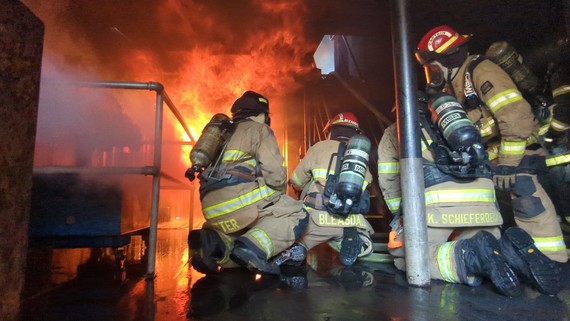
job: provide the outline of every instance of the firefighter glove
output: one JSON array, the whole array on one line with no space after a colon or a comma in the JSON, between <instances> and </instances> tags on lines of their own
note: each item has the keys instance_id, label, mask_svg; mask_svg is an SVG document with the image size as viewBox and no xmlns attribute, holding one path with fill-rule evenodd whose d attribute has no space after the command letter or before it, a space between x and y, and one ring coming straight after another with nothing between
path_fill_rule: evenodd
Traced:
<instances>
[{"instance_id":1,"label":"firefighter glove","mask_svg":"<svg viewBox=\"0 0 570 321\"><path fill-rule=\"evenodd\" d=\"M496 189L502 191L507 191L511 189L515 185L516 179L516 171L514 167L504 165L500 165L495 168L495 171L493 177L494 184Z\"/></svg>"}]
</instances>

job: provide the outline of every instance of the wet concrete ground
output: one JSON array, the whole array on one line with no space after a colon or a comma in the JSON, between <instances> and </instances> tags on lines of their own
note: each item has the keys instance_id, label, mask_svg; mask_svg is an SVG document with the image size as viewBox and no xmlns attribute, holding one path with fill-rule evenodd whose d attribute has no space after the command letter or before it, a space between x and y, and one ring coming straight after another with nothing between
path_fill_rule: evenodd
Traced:
<instances>
[{"instance_id":1,"label":"wet concrete ground","mask_svg":"<svg viewBox=\"0 0 570 321\"><path fill-rule=\"evenodd\" d=\"M120 270L112 250L73 249L49 250L40 248L30 249L21 320L61 321L70 320L158 320L162 321L187 320L240 320L327 321L392 320L570 320L570 273L566 281L567 287L557 296L541 295L525 283L522 297L508 298L495 293L490 282L474 289L464 285L433 281L428 289L408 286L404 274L395 270L390 263L360 262L350 268L343 268L334 253L324 246L310 256L306 269L291 269L279 277L256 276L244 269L231 269L214 276L204 276L189 266L186 240L188 229L160 229L158 235L156 268L157 276L154 280L144 280L146 268L141 243L135 239L125 251L124 270ZM570 263L566 267L570 272Z\"/></svg>"}]
</instances>

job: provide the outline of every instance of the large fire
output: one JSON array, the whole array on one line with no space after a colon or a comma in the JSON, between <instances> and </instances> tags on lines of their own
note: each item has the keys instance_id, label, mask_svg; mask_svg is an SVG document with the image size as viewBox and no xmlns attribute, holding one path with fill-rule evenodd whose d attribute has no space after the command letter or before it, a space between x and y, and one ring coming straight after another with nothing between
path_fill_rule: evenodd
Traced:
<instances>
[{"instance_id":1,"label":"large fire","mask_svg":"<svg viewBox=\"0 0 570 321\"><path fill-rule=\"evenodd\" d=\"M44 59L43 78L56 78L63 73L77 75L82 73L81 79L112 81L158 82L164 85L167 93L185 119L193 137L189 139L180 124L175 124L176 138L183 147L178 160L188 168L191 145L183 143L198 139L202 129L215 113L228 113L234 100L247 90L253 90L269 97L273 128L284 153L287 149L286 114L283 109L288 95L299 89L298 80L314 68L306 60L315 50L317 43L305 37L304 23L306 10L304 0L259 1L180 1L170 0L143 2L129 2L76 0L47 2L39 0L22 1L45 23L44 55L50 60ZM140 119L141 108L129 108L124 104L133 104L134 100L121 103L124 113L132 119ZM152 137L145 134L143 141Z\"/></svg>"}]
</instances>

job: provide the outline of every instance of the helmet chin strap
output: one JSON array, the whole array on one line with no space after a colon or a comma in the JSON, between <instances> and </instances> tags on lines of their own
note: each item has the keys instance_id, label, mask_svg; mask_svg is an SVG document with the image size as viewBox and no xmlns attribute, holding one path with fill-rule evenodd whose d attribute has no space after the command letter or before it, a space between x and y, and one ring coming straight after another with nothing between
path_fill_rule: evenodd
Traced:
<instances>
[{"instance_id":1,"label":"helmet chin strap","mask_svg":"<svg viewBox=\"0 0 570 321\"><path fill-rule=\"evenodd\" d=\"M455 95L452 84L452 80L456 77L460 68L459 67L449 68L445 67L442 63L436 62L438 64L442 71L445 81L446 85L445 86L446 91L451 91L448 93Z\"/></svg>"}]
</instances>

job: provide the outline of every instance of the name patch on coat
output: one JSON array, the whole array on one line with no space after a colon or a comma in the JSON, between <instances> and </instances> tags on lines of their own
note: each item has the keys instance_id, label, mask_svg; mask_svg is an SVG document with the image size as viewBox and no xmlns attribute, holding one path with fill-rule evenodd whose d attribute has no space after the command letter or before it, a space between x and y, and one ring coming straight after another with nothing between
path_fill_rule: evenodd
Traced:
<instances>
[{"instance_id":1,"label":"name patch on coat","mask_svg":"<svg viewBox=\"0 0 570 321\"><path fill-rule=\"evenodd\" d=\"M483 94L487 94L493 87L493 85L489 82L491 81L486 81L481 85L480 89Z\"/></svg>"}]
</instances>

